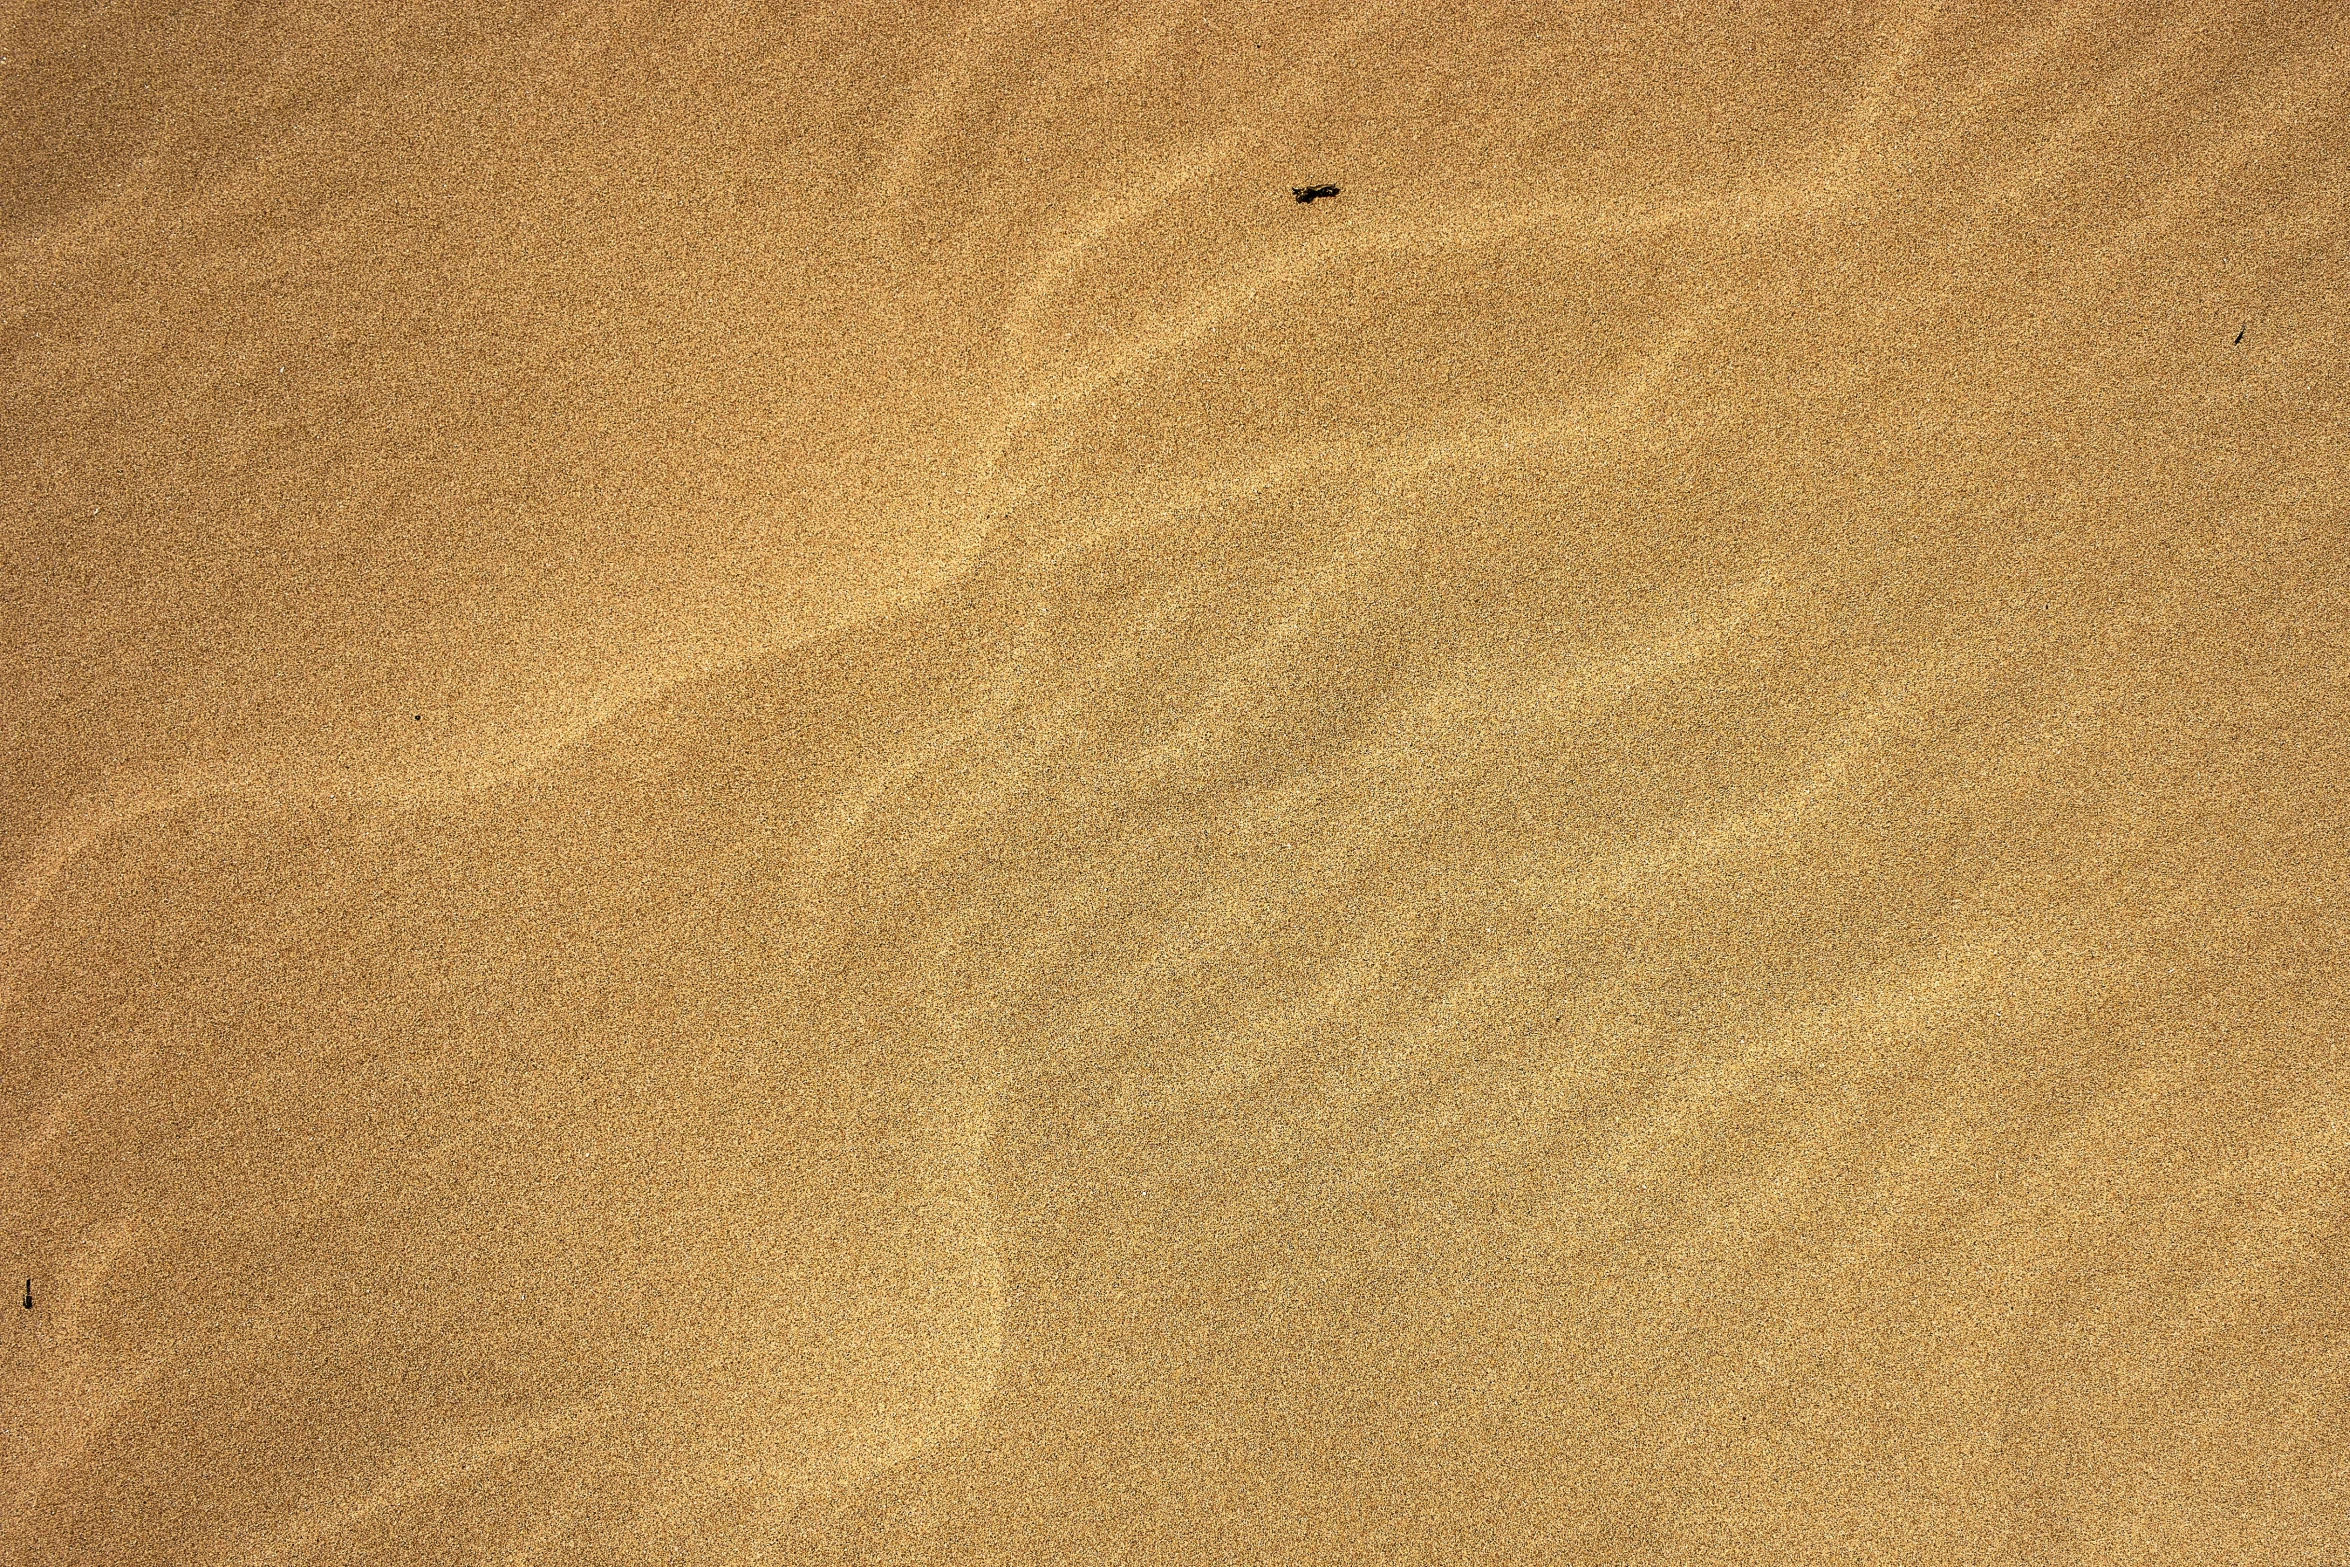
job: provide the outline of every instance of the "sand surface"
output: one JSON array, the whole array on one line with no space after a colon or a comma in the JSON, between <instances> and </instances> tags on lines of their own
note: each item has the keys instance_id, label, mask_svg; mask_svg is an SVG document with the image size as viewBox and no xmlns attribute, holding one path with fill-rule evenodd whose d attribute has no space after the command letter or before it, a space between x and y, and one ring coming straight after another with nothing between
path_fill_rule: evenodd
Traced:
<instances>
[{"instance_id":1,"label":"sand surface","mask_svg":"<svg viewBox=\"0 0 2350 1567\"><path fill-rule=\"evenodd\" d=\"M2350 262L2350 7L2301 4L551 6L30 5L0 8L0 1271L0 1563L2343 1563L2350 1560Z\"/></svg>"}]
</instances>

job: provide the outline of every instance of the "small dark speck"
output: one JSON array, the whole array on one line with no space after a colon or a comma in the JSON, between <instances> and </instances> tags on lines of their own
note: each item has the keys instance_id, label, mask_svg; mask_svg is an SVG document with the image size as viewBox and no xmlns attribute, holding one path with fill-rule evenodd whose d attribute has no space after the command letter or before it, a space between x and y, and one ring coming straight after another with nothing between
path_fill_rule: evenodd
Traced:
<instances>
[{"instance_id":1,"label":"small dark speck","mask_svg":"<svg viewBox=\"0 0 2350 1567\"><path fill-rule=\"evenodd\" d=\"M25 1293L23 1303L24 1309L33 1309L34 1303L31 1278L26 1279Z\"/></svg>"},{"instance_id":2,"label":"small dark speck","mask_svg":"<svg viewBox=\"0 0 2350 1567\"><path fill-rule=\"evenodd\" d=\"M1300 204L1309 204L1318 198L1338 196L1341 188L1336 185L1322 185L1311 187L1292 187L1293 196Z\"/></svg>"},{"instance_id":3,"label":"small dark speck","mask_svg":"<svg viewBox=\"0 0 2350 1567\"><path fill-rule=\"evenodd\" d=\"M2248 321L2239 331L2232 342L2239 345L2244 339L2245 334L2248 329Z\"/></svg>"}]
</instances>

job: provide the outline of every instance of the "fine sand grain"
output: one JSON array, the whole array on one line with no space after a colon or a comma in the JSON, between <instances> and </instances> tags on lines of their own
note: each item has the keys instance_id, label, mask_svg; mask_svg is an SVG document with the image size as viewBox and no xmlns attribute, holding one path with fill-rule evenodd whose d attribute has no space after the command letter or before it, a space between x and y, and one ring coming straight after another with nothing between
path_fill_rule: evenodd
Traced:
<instances>
[{"instance_id":1,"label":"fine sand grain","mask_svg":"<svg viewBox=\"0 0 2350 1567\"><path fill-rule=\"evenodd\" d=\"M2350 269L2350 9L2338 4L1467 5L230 6L0 7L0 1270L0 1563L2247 1563L2350 1562Z\"/></svg>"}]
</instances>

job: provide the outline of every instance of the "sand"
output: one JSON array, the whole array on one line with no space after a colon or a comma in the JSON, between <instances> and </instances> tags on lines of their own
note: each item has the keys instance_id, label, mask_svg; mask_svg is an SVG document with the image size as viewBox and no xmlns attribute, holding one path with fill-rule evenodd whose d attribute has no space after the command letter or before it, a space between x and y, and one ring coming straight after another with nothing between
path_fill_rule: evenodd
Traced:
<instances>
[{"instance_id":1,"label":"sand","mask_svg":"<svg viewBox=\"0 0 2350 1567\"><path fill-rule=\"evenodd\" d=\"M8 1297L0 1388L0 1563L2337 1563L2350 1559L2350 997L2350 526L2345 287L2350 9L2181 6L835 6L7 8L0 16L0 1094Z\"/></svg>"}]
</instances>

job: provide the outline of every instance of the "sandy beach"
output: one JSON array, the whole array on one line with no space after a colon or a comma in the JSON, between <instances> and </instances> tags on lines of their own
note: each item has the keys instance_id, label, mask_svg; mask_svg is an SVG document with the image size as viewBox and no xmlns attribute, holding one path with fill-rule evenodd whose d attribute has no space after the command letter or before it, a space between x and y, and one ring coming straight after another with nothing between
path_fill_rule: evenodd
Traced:
<instances>
[{"instance_id":1,"label":"sandy beach","mask_svg":"<svg viewBox=\"0 0 2350 1567\"><path fill-rule=\"evenodd\" d=\"M0 7L0 1270L0 1564L2233 1564L2350 1562L2350 10L2338 5L928 5L397 8Z\"/></svg>"}]
</instances>

